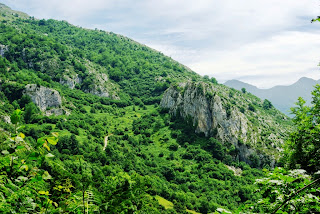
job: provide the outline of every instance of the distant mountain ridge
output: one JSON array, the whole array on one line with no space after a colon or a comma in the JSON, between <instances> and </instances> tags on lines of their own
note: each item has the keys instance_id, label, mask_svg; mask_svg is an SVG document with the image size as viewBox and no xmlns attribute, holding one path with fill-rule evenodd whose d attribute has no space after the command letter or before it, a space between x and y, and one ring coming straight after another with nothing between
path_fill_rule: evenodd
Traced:
<instances>
[{"instance_id":1,"label":"distant mountain ridge","mask_svg":"<svg viewBox=\"0 0 320 214\"><path fill-rule=\"evenodd\" d=\"M245 88L247 92L249 92L258 97L262 99L267 99L272 102L274 106L285 114L290 115L290 108L294 106L297 101L298 97L302 97L308 105L310 104L312 99L311 92L314 88L315 85L320 83L320 80L316 80L305 77L301 77L298 81L291 85L285 86L275 86L269 89L260 89L255 86L243 82L238 80L230 80L224 83L224 85L231 87L238 90L241 90L241 88Z\"/></svg>"}]
</instances>

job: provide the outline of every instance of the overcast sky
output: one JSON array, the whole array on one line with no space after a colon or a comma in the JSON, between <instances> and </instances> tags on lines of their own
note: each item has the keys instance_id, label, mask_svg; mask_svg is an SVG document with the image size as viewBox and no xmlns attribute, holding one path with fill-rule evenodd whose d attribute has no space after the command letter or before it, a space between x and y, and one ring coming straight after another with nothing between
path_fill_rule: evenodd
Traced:
<instances>
[{"instance_id":1,"label":"overcast sky","mask_svg":"<svg viewBox=\"0 0 320 214\"><path fill-rule=\"evenodd\" d=\"M293 83L303 76L320 79L320 70L317 65L320 61L320 22L310 24L310 20L320 15L320 0L196 0L59 0L0 0L0 1L13 9L25 12L37 18L65 20L72 24L92 29L96 28L124 35L158 50L189 67L201 75L207 75L215 77L222 83L230 79L237 79L264 88L280 84L284 85Z\"/></svg>"}]
</instances>

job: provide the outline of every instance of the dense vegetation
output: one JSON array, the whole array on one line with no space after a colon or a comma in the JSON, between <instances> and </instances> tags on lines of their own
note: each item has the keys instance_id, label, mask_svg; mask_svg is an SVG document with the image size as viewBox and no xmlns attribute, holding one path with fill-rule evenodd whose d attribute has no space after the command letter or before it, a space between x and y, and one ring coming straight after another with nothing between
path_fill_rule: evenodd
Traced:
<instances>
[{"instance_id":1,"label":"dense vegetation","mask_svg":"<svg viewBox=\"0 0 320 214\"><path fill-rule=\"evenodd\" d=\"M209 145L206 138L196 135L178 119L170 120L170 116L166 113L160 113L158 108L151 106L140 107L134 106L119 108L115 105L96 104L100 98L78 91L79 95L83 95L83 100L78 99L79 105L70 116L49 117L35 114L38 110L30 103L26 104L22 118L28 118L28 123L18 130L26 135L25 140L30 147L37 148L38 139L44 138L51 133L59 133L58 144L50 146L50 159L46 158L40 167L28 150L20 152L17 145L13 147L6 144L12 142L5 141L3 150L9 151L9 146L14 149L10 154L4 154L3 158L8 159L19 152L19 160L16 160L15 175L5 174L10 178L10 182L16 182L17 178L23 176L27 181L20 181L14 185L31 186L32 176L26 168L21 168L20 160L31 160L26 164L30 170L34 166L42 169L48 172L53 183L44 183L34 192L47 191L51 194L46 196L59 205L57 210L69 211L82 204L81 193L85 184L84 191L92 193L96 199L100 210L104 210L106 202L111 213L119 213L119 209L126 214L126 209L138 209L142 212L146 212L151 205L159 210L154 212L164 211L153 198L159 196L173 202L177 211L188 209L204 213L215 210L219 206L224 206L230 209L236 209L238 204L254 197L252 192L254 179L262 174L258 169L252 169L244 163L232 163L232 157L228 155L228 149L212 138ZM55 184L72 185L69 192L63 192L71 198L78 196L77 204L66 205L65 195L58 194ZM229 164L235 164L242 169L242 176L237 176L225 166L221 160ZM15 208L18 202L9 197L2 209ZM15 136L14 125L2 123L3 127ZM20 100L13 104L8 101L5 105L13 109L19 107ZM108 147L103 151L104 135L109 135ZM83 105L91 96L98 99L91 104ZM10 161L3 166L11 170ZM34 198L31 192L27 197ZM25 206L21 205L20 213ZM35 112L28 117L29 112ZM5 132L2 140L6 139ZM138 204L130 205L134 201ZM50 209L56 208L52 205Z\"/></svg>"},{"instance_id":2,"label":"dense vegetation","mask_svg":"<svg viewBox=\"0 0 320 214\"><path fill-rule=\"evenodd\" d=\"M222 208L236 212L242 210L257 212L269 212L286 199L287 194L312 182L312 178L303 172L294 176L288 170L300 167L311 173L317 172L319 154L313 152L318 145L318 138L315 131L319 129L319 108L300 107L295 110L297 129L290 137L287 150L292 152L283 156L282 165L286 168L273 171L266 164L267 169L252 168L245 163L236 161L234 148L215 139L196 134L191 123L179 117L175 117L157 106L162 94L172 83L187 80L200 80L217 84L214 78L201 77L180 64L162 54L122 36L97 30L86 30L71 25L64 21L46 20L38 20L12 13L8 8L2 7L2 22L0 26L0 44L5 46L6 51L0 61L0 212L5 213L170 213L210 213ZM63 98L62 106L72 113L58 116L48 115L40 110L23 92L25 85L31 83L56 89ZM269 111L274 115L276 111L268 100L260 104L254 103L245 108L241 106L244 112ZM73 77L77 74L82 80L71 89L60 81L66 76ZM308 202L308 208L318 212L316 202L319 198L319 191L313 186L312 198ZM97 96L91 91L105 88L110 92L119 95L120 100L110 96ZM275 200L274 188L282 187L283 200ZM297 146L301 142L299 137L307 138L313 147ZM99 77L102 73L108 76L108 86L100 82ZM315 92L314 106L319 106L319 93ZM292 204L301 210L305 209L299 200ZM282 185L270 185L275 178L282 180ZM295 176L300 179L291 186L286 185ZM238 96L238 92L231 91L228 97ZM263 180L255 184L257 177ZM253 97L250 93L242 96ZM256 188L260 188L260 193L255 192ZM275 132L276 127L270 127Z\"/></svg>"},{"instance_id":3,"label":"dense vegetation","mask_svg":"<svg viewBox=\"0 0 320 214\"><path fill-rule=\"evenodd\" d=\"M297 103L297 107L292 108L292 111L295 115L294 120L295 126L295 130L291 132L290 137L285 146L285 150L281 161L284 167L269 171L265 170L265 178L257 180L258 190L261 194L261 199L257 201L258 203L249 205L247 208L248 211L268 213L320 213L320 179L319 162L320 154L319 143L320 139L319 134L320 127L319 120L320 122L319 113L320 87L318 84L312 93L313 97L312 106L305 106L305 102L301 97Z\"/></svg>"},{"instance_id":4,"label":"dense vegetation","mask_svg":"<svg viewBox=\"0 0 320 214\"><path fill-rule=\"evenodd\" d=\"M92 89L97 82L94 74L98 72L107 73L111 80L120 85L122 90L121 99L127 105L133 103L137 105L142 103L149 104L159 103L161 93L173 82L189 79L195 80L201 78L196 73L160 53L127 38L119 35L98 30L86 30L73 26L68 23L63 21L47 20L36 20L30 17L29 19L16 19L8 24L3 24L0 26L1 32L0 44L10 46L10 48L6 54L6 58L11 62L16 62L15 70L30 69L42 73L42 78L48 82L51 80L58 82L66 75L68 76L77 75L83 80L77 87L85 91Z\"/></svg>"}]
</instances>

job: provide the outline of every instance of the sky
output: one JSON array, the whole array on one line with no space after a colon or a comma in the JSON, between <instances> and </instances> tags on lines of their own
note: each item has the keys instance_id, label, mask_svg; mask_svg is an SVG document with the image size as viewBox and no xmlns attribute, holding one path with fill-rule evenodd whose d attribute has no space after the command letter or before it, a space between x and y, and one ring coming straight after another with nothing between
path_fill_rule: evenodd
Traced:
<instances>
[{"instance_id":1,"label":"sky","mask_svg":"<svg viewBox=\"0 0 320 214\"><path fill-rule=\"evenodd\" d=\"M0 0L3 3L15 10L19 10L37 18L65 20L74 25L92 29L96 28L124 35L157 50L187 66L199 74L214 77L221 83L231 79L237 79L252 84L261 88L267 88L277 85L290 85L302 77L308 77L320 80L320 22L312 23L310 21L320 15L320 0L208 0L79 0Z\"/></svg>"}]
</instances>

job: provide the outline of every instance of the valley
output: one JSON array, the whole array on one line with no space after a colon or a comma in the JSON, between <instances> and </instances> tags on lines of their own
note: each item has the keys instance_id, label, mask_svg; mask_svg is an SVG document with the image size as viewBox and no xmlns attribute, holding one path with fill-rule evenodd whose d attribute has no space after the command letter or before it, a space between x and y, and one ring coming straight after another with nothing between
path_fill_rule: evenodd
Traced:
<instances>
[{"instance_id":1,"label":"valley","mask_svg":"<svg viewBox=\"0 0 320 214\"><path fill-rule=\"evenodd\" d=\"M319 127L317 111L319 103L317 91L313 95L316 110L306 108L301 100L300 108L296 108L297 119L293 120L251 93L245 93L217 83L216 79L200 75L185 66L161 53L124 36L96 29L92 30L74 26L65 21L38 19L0 4L0 170L0 212L5 213L207 213L269 213L283 202L275 200L274 191L286 198L289 193L313 182L311 174L318 170L318 144L314 143ZM294 205L302 209L306 203L309 210L318 211L319 188L314 186L305 204L296 201ZM311 146L302 152L294 147L302 139L307 139ZM298 165L307 170L300 173L292 174ZM304 129L310 134L305 138L299 136ZM279 181L279 186L273 185L275 180ZM307 115L316 115L313 119Z\"/></svg>"}]
</instances>

